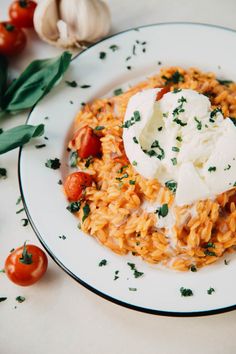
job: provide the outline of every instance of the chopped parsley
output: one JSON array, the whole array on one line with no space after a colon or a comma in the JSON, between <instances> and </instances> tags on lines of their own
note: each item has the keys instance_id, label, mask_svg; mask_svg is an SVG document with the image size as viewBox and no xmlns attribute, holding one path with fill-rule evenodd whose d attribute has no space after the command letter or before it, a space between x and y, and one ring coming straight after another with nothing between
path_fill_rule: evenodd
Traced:
<instances>
[{"instance_id":1,"label":"chopped parsley","mask_svg":"<svg viewBox=\"0 0 236 354\"><path fill-rule=\"evenodd\" d=\"M175 165L173 166L177 165L177 159L176 158L172 158L171 160L173 165Z\"/></svg>"},{"instance_id":2,"label":"chopped parsley","mask_svg":"<svg viewBox=\"0 0 236 354\"><path fill-rule=\"evenodd\" d=\"M177 141L182 142L182 137L181 136L177 136L176 139Z\"/></svg>"},{"instance_id":3,"label":"chopped parsley","mask_svg":"<svg viewBox=\"0 0 236 354\"><path fill-rule=\"evenodd\" d=\"M131 287L129 287L129 291L137 291L137 288Z\"/></svg>"},{"instance_id":4,"label":"chopped parsley","mask_svg":"<svg viewBox=\"0 0 236 354\"><path fill-rule=\"evenodd\" d=\"M119 48L120 47L116 45L112 45L108 48L110 49L114 52L118 50Z\"/></svg>"},{"instance_id":5,"label":"chopped parsley","mask_svg":"<svg viewBox=\"0 0 236 354\"><path fill-rule=\"evenodd\" d=\"M166 182L165 181L165 186L171 191L174 193L176 192L177 186L177 182L174 181L174 180L170 180Z\"/></svg>"},{"instance_id":6,"label":"chopped parsley","mask_svg":"<svg viewBox=\"0 0 236 354\"><path fill-rule=\"evenodd\" d=\"M84 222L88 216L90 212L90 208L88 204L86 203L84 207L83 208L83 213L82 222Z\"/></svg>"},{"instance_id":7,"label":"chopped parsley","mask_svg":"<svg viewBox=\"0 0 236 354\"><path fill-rule=\"evenodd\" d=\"M93 156L90 156L86 159L85 166L87 169L93 161Z\"/></svg>"},{"instance_id":8,"label":"chopped parsley","mask_svg":"<svg viewBox=\"0 0 236 354\"><path fill-rule=\"evenodd\" d=\"M219 84L227 86L232 83L234 82L231 80L222 80L218 79L216 80L220 83Z\"/></svg>"},{"instance_id":9,"label":"chopped parsley","mask_svg":"<svg viewBox=\"0 0 236 354\"><path fill-rule=\"evenodd\" d=\"M216 167L214 166L210 166L208 169L209 172L215 172L216 171Z\"/></svg>"},{"instance_id":10,"label":"chopped parsley","mask_svg":"<svg viewBox=\"0 0 236 354\"><path fill-rule=\"evenodd\" d=\"M224 167L224 171L229 170L231 167L232 166L228 164L228 165L225 169Z\"/></svg>"},{"instance_id":11,"label":"chopped parsley","mask_svg":"<svg viewBox=\"0 0 236 354\"><path fill-rule=\"evenodd\" d=\"M133 140L135 144L138 144L138 141L136 137L134 135Z\"/></svg>"},{"instance_id":12,"label":"chopped parsley","mask_svg":"<svg viewBox=\"0 0 236 354\"><path fill-rule=\"evenodd\" d=\"M16 205L19 205L22 201L22 197L20 196L19 196L16 202Z\"/></svg>"},{"instance_id":13,"label":"chopped parsley","mask_svg":"<svg viewBox=\"0 0 236 354\"><path fill-rule=\"evenodd\" d=\"M133 116L122 125L123 128L128 128L133 125L137 122L141 120L140 112L138 111L134 111Z\"/></svg>"},{"instance_id":14,"label":"chopped parsley","mask_svg":"<svg viewBox=\"0 0 236 354\"><path fill-rule=\"evenodd\" d=\"M117 89L113 91L115 92L113 92L115 96L121 95L123 92L124 91L120 88Z\"/></svg>"},{"instance_id":15,"label":"chopped parsley","mask_svg":"<svg viewBox=\"0 0 236 354\"><path fill-rule=\"evenodd\" d=\"M62 180L60 179L57 183L60 185L62 185Z\"/></svg>"},{"instance_id":16,"label":"chopped parsley","mask_svg":"<svg viewBox=\"0 0 236 354\"><path fill-rule=\"evenodd\" d=\"M159 60L157 64L159 65L162 65L162 62L160 61Z\"/></svg>"},{"instance_id":17,"label":"chopped parsley","mask_svg":"<svg viewBox=\"0 0 236 354\"><path fill-rule=\"evenodd\" d=\"M127 68L126 66L127 70L131 70L131 66L127 66Z\"/></svg>"},{"instance_id":18,"label":"chopped parsley","mask_svg":"<svg viewBox=\"0 0 236 354\"><path fill-rule=\"evenodd\" d=\"M215 292L215 289L211 287L207 290L207 294L210 295L212 295L213 292Z\"/></svg>"},{"instance_id":19,"label":"chopped parsley","mask_svg":"<svg viewBox=\"0 0 236 354\"><path fill-rule=\"evenodd\" d=\"M106 126L97 126L93 129L96 131L100 131L106 128L104 127Z\"/></svg>"},{"instance_id":20,"label":"chopped parsley","mask_svg":"<svg viewBox=\"0 0 236 354\"><path fill-rule=\"evenodd\" d=\"M61 164L59 159L57 158L53 159L48 159L45 164L46 167L56 170L57 169L59 169Z\"/></svg>"},{"instance_id":21,"label":"chopped parsley","mask_svg":"<svg viewBox=\"0 0 236 354\"><path fill-rule=\"evenodd\" d=\"M154 151L155 155L154 153L154 155L150 155L150 154L151 151L153 151L153 150L151 150L147 152L148 155L149 153L149 156L155 156L159 159L161 160L164 159L165 155L165 153L163 149L160 145L158 141L156 140L152 143L151 148L158 148L160 152L160 154L158 154Z\"/></svg>"},{"instance_id":22,"label":"chopped parsley","mask_svg":"<svg viewBox=\"0 0 236 354\"><path fill-rule=\"evenodd\" d=\"M2 302L8 299L6 298L8 297L0 297L0 302Z\"/></svg>"},{"instance_id":23,"label":"chopped parsley","mask_svg":"<svg viewBox=\"0 0 236 354\"><path fill-rule=\"evenodd\" d=\"M98 265L99 267L106 266L107 265L107 261L108 260L104 259L100 261Z\"/></svg>"},{"instance_id":24,"label":"chopped parsley","mask_svg":"<svg viewBox=\"0 0 236 354\"><path fill-rule=\"evenodd\" d=\"M73 88L77 87L78 85L76 81L65 81L67 85Z\"/></svg>"},{"instance_id":25,"label":"chopped parsley","mask_svg":"<svg viewBox=\"0 0 236 354\"><path fill-rule=\"evenodd\" d=\"M77 202L73 202L68 205L66 209L72 213L78 212L79 211L81 206L81 202L79 201L75 201Z\"/></svg>"},{"instance_id":26,"label":"chopped parsley","mask_svg":"<svg viewBox=\"0 0 236 354\"><path fill-rule=\"evenodd\" d=\"M175 89L171 92L175 94L182 91L182 89L177 88L173 88Z\"/></svg>"},{"instance_id":27,"label":"chopped parsley","mask_svg":"<svg viewBox=\"0 0 236 354\"><path fill-rule=\"evenodd\" d=\"M222 115L222 111L219 107L215 109L210 113L210 117L209 121L212 123L216 122L215 121L214 117L215 118L217 114L217 113L221 113Z\"/></svg>"},{"instance_id":28,"label":"chopped parsley","mask_svg":"<svg viewBox=\"0 0 236 354\"><path fill-rule=\"evenodd\" d=\"M163 127L159 127L158 130L158 131L162 131Z\"/></svg>"},{"instance_id":29,"label":"chopped parsley","mask_svg":"<svg viewBox=\"0 0 236 354\"><path fill-rule=\"evenodd\" d=\"M190 265L190 268L191 272L197 272L197 267L194 265Z\"/></svg>"},{"instance_id":30,"label":"chopped parsley","mask_svg":"<svg viewBox=\"0 0 236 354\"><path fill-rule=\"evenodd\" d=\"M21 210L16 211L16 214L20 214L23 210L24 212L24 208L19 209Z\"/></svg>"},{"instance_id":31,"label":"chopped parsley","mask_svg":"<svg viewBox=\"0 0 236 354\"><path fill-rule=\"evenodd\" d=\"M184 82L184 76L177 71L173 73L171 77L169 77L169 78L164 75L162 76L162 79L166 80L165 81L165 85L170 85L168 84L172 83L176 84L180 82Z\"/></svg>"},{"instance_id":32,"label":"chopped parsley","mask_svg":"<svg viewBox=\"0 0 236 354\"><path fill-rule=\"evenodd\" d=\"M124 169L128 168L128 165L124 165L126 166L122 166L117 172L119 173L123 173Z\"/></svg>"},{"instance_id":33,"label":"chopped parsley","mask_svg":"<svg viewBox=\"0 0 236 354\"><path fill-rule=\"evenodd\" d=\"M85 85L81 85L80 88L84 89L92 87L90 86L92 85L83 84Z\"/></svg>"},{"instance_id":34,"label":"chopped parsley","mask_svg":"<svg viewBox=\"0 0 236 354\"><path fill-rule=\"evenodd\" d=\"M134 180L129 180L129 184L131 185L135 185L136 181Z\"/></svg>"},{"instance_id":35,"label":"chopped parsley","mask_svg":"<svg viewBox=\"0 0 236 354\"><path fill-rule=\"evenodd\" d=\"M207 248L215 248L215 244L213 242L209 242L203 245L205 246L202 247Z\"/></svg>"},{"instance_id":36,"label":"chopped parsley","mask_svg":"<svg viewBox=\"0 0 236 354\"><path fill-rule=\"evenodd\" d=\"M112 280L116 281L115 280L119 279L118 273L119 275L119 270L116 270L115 272L114 279Z\"/></svg>"},{"instance_id":37,"label":"chopped parsley","mask_svg":"<svg viewBox=\"0 0 236 354\"><path fill-rule=\"evenodd\" d=\"M64 235L59 235L58 237L63 240L67 239L66 238L66 236Z\"/></svg>"},{"instance_id":38,"label":"chopped parsley","mask_svg":"<svg viewBox=\"0 0 236 354\"><path fill-rule=\"evenodd\" d=\"M106 58L106 52L100 52L99 54L99 58L102 60Z\"/></svg>"},{"instance_id":39,"label":"chopped parsley","mask_svg":"<svg viewBox=\"0 0 236 354\"><path fill-rule=\"evenodd\" d=\"M225 258L224 263L226 265L228 265L230 262L230 260L226 260Z\"/></svg>"},{"instance_id":40,"label":"chopped parsley","mask_svg":"<svg viewBox=\"0 0 236 354\"><path fill-rule=\"evenodd\" d=\"M176 118L174 119L173 120L173 121L181 126L185 126L188 124L183 122L179 119L177 118Z\"/></svg>"},{"instance_id":41,"label":"chopped parsley","mask_svg":"<svg viewBox=\"0 0 236 354\"><path fill-rule=\"evenodd\" d=\"M126 61L130 60L131 58L131 56L128 56L126 59Z\"/></svg>"},{"instance_id":42,"label":"chopped parsley","mask_svg":"<svg viewBox=\"0 0 236 354\"><path fill-rule=\"evenodd\" d=\"M4 168L0 168L0 179L6 179L7 177L7 170Z\"/></svg>"},{"instance_id":43,"label":"chopped parsley","mask_svg":"<svg viewBox=\"0 0 236 354\"><path fill-rule=\"evenodd\" d=\"M24 218L22 220L21 218L22 224L22 226L25 227L28 225L28 219Z\"/></svg>"},{"instance_id":44,"label":"chopped parsley","mask_svg":"<svg viewBox=\"0 0 236 354\"><path fill-rule=\"evenodd\" d=\"M78 155L77 151L72 151L70 155L70 167L71 167L75 168L77 165L77 161Z\"/></svg>"},{"instance_id":45,"label":"chopped parsley","mask_svg":"<svg viewBox=\"0 0 236 354\"><path fill-rule=\"evenodd\" d=\"M192 296L193 296L193 291L191 289L182 287L180 289L181 296L185 297Z\"/></svg>"},{"instance_id":46,"label":"chopped parsley","mask_svg":"<svg viewBox=\"0 0 236 354\"><path fill-rule=\"evenodd\" d=\"M198 120L197 117L194 117L195 122L196 120L197 125L197 129L200 130L202 129L202 125L201 121Z\"/></svg>"},{"instance_id":47,"label":"chopped parsley","mask_svg":"<svg viewBox=\"0 0 236 354\"><path fill-rule=\"evenodd\" d=\"M22 296L18 296L17 295L16 300L18 303L23 303L26 299L26 298Z\"/></svg>"},{"instance_id":48,"label":"chopped parsley","mask_svg":"<svg viewBox=\"0 0 236 354\"><path fill-rule=\"evenodd\" d=\"M116 177L116 180L121 181L125 178L128 178L129 177L128 173L126 173L121 177Z\"/></svg>"},{"instance_id":49,"label":"chopped parsley","mask_svg":"<svg viewBox=\"0 0 236 354\"><path fill-rule=\"evenodd\" d=\"M136 45L133 45L133 50L132 51L133 55L136 55Z\"/></svg>"},{"instance_id":50,"label":"chopped parsley","mask_svg":"<svg viewBox=\"0 0 236 354\"><path fill-rule=\"evenodd\" d=\"M137 166L137 161L134 160L132 163L133 166ZM235 183L236 183L236 182L235 181Z\"/></svg>"},{"instance_id":51,"label":"chopped parsley","mask_svg":"<svg viewBox=\"0 0 236 354\"><path fill-rule=\"evenodd\" d=\"M177 152L181 151L180 150L179 148L174 146L173 148L172 146L172 151Z\"/></svg>"},{"instance_id":52,"label":"chopped parsley","mask_svg":"<svg viewBox=\"0 0 236 354\"><path fill-rule=\"evenodd\" d=\"M137 278L141 277L144 273L143 272L139 272L136 268L135 264L133 263L127 262L127 264L133 272L134 277Z\"/></svg>"},{"instance_id":53,"label":"chopped parsley","mask_svg":"<svg viewBox=\"0 0 236 354\"><path fill-rule=\"evenodd\" d=\"M208 256L216 256L215 252L213 251L209 251L208 249L204 251L205 255Z\"/></svg>"},{"instance_id":54,"label":"chopped parsley","mask_svg":"<svg viewBox=\"0 0 236 354\"><path fill-rule=\"evenodd\" d=\"M164 203L166 204L164 204L154 212L157 214L158 214L159 217L166 217L168 214L169 209L168 208L168 204Z\"/></svg>"},{"instance_id":55,"label":"chopped parsley","mask_svg":"<svg viewBox=\"0 0 236 354\"><path fill-rule=\"evenodd\" d=\"M37 144L39 145L35 145L36 150L37 149L40 149L46 147L46 144Z\"/></svg>"}]
</instances>

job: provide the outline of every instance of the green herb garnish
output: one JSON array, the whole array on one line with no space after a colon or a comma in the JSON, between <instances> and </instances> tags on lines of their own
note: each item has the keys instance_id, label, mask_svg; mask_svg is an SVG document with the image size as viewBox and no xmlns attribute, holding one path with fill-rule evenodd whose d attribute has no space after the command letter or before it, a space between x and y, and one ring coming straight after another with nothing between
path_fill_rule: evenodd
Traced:
<instances>
[{"instance_id":1,"label":"green herb garnish","mask_svg":"<svg viewBox=\"0 0 236 354\"><path fill-rule=\"evenodd\" d=\"M106 58L106 52L100 52L99 54L99 58L103 60L104 59Z\"/></svg>"},{"instance_id":2,"label":"green herb garnish","mask_svg":"<svg viewBox=\"0 0 236 354\"><path fill-rule=\"evenodd\" d=\"M78 85L76 81L65 81L67 85L73 88L77 87Z\"/></svg>"},{"instance_id":3,"label":"green herb garnish","mask_svg":"<svg viewBox=\"0 0 236 354\"><path fill-rule=\"evenodd\" d=\"M86 159L85 166L87 169L93 161L93 156L90 156Z\"/></svg>"},{"instance_id":4,"label":"green herb garnish","mask_svg":"<svg viewBox=\"0 0 236 354\"><path fill-rule=\"evenodd\" d=\"M45 164L46 167L56 170L57 169L59 169L61 164L59 159L57 158L53 159L48 159Z\"/></svg>"},{"instance_id":5,"label":"green herb garnish","mask_svg":"<svg viewBox=\"0 0 236 354\"><path fill-rule=\"evenodd\" d=\"M224 263L226 265L228 265L230 262L230 260L226 260L225 258Z\"/></svg>"},{"instance_id":6,"label":"green herb garnish","mask_svg":"<svg viewBox=\"0 0 236 354\"><path fill-rule=\"evenodd\" d=\"M166 217L168 214L169 209L168 208L168 204L164 203L166 204L164 204L154 212L157 214L158 214L159 217Z\"/></svg>"},{"instance_id":7,"label":"green herb garnish","mask_svg":"<svg viewBox=\"0 0 236 354\"><path fill-rule=\"evenodd\" d=\"M117 96L123 94L123 90L120 88L117 89L113 91L115 92L113 92L115 96Z\"/></svg>"},{"instance_id":8,"label":"green herb garnish","mask_svg":"<svg viewBox=\"0 0 236 354\"><path fill-rule=\"evenodd\" d=\"M214 166L212 166L208 168L208 171L211 172L215 172L216 171L216 167Z\"/></svg>"},{"instance_id":9,"label":"green herb garnish","mask_svg":"<svg viewBox=\"0 0 236 354\"><path fill-rule=\"evenodd\" d=\"M171 158L172 163L174 166L177 165L177 159L175 158Z\"/></svg>"},{"instance_id":10,"label":"green herb garnish","mask_svg":"<svg viewBox=\"0 0 236 354\"><path fill-rule=\"evenodd\" d=\"M0 297L0 302L2 302L8 299L6 298L8 297Z\"/></svg>"},{"instance_id":11,"label":"green herb garnish","mask_svg":"<svg viewBox=\"0 0 236 354\"><path fill-rule=\"evenodd\" d=\"M104 259L100 261L98 265L99 267L106 266L107 265L107 261L108 260Z\"/></svg>"},{"instance_id":12,"label":"green herb garnish","mask_svg":"<svg viewBox=\"0 0 236 354\"><path fill-rule=\"evenodd\" d=\"M137 122L141 120L140 112L138 111L134 111L133 116L122 125L123 128L128 128L133 125Z\"/></svg>"},{"instance_id":13,"label":"green herb garnish","mask_svg":"<svg viewBox=\"0 0 236 354\"><path fill-rule=\"evenodd\" d=\"M180 82L184 82L184 76L177 71L173 73L171 77L169 77L169 78L163 75L162 78L163 79L165 80L165 85L170 85L168 84L172 83L176 84Z\"/></svg>"},{"instance_id":14,"label":"green herb garnish","mask_svg":"<svg viewBox=\"0 0 236 354\"><path fill-rule=\"evenodd\" d=\"M211 295L214 291L215 293L215 289L211 287L207 290L207 294Z\"/></svg>"},{"instance_id":15,"label":"green herb garnish","mask_svg":"<svg viewBox=\"0 0 236 354\"><path fill-rule=\"evenodd\" d=\"M174 119L173 120L173 121L181 126L185 126L188 124L183 122L179 119L177 118L176 118Z\"/></svg>"},{"instance_id":16,"label":"green herb garnish","mask_svg":"<svg viewBox=\"0 0 236 354\"><path fill-rule=\"evenodd\" d=\"M131 287L129 287L129 291L137 291L137 288Z\"/></svg>"},{"instance_id":17,"label":"green herb garnish","mask_svg":"<svg viewBox=\"0 0 236 354\"><path fill-rule=\"evenodd\" d=\"M129 180L129 184L131 185L135 185L136 181L134 180Z\"/></svg>"},{"instance_id":18,"label":"green herb garnish","mask_svg":"<svg viewBox=\"0 0 236 354\"><path fill-rule=\"evenodd\" d=\"M28 225L28 219L24 218L22 220L21 218L22 224L22 226L25 227Z\"/></svg>"},{"instance_id":19,"label":"green herb garnish","mask_svg":"<svg viewBox=\"0 0 236 354\"><path fill-rule=\"evenodd\" d=\"M139 272L136 267L134 263L127 262L127 264L133 272L134 277L137 278L141 277L144 273L143 272Z\"/></svg>"},{"instance_id":20,"label":"green herb garnish","mask_svg":"<svg viewBox=\"0 0 236 354\"><path fill-rule=\"evenodd\" d=\"M213 251L209 251L208 249L204 251L205 255L208 256L216 256L215 252Z\"/></svg>"},{"instance_id":21,"label":"green herb garnish","mask_svg":"<svg viewBox=\"0 0 236 354\"><path fill-rule=\"evenodd\" d=\"M116 180L121 181L125 178L128 178L129 177L128 173L126 173L121 177L116 177Z\"/></svg>"},{"instance_id":22,"label":"green herb garnish","mask_svg":"<svg viewBox=\"0 0 236 354\"><path fill-rule=\"evenodd\" d=\"M19 209L21 210L16 211L16 214L20 214L23 210L24 212L24 208Z\"/></svg>"},{"instance_id":23,"label":"green herb garnish","mask_svg":"<svg viewBox=\"0 0 236 354\"><path fill-rule=\"evenodd\" d=\"M82 222L84 222L88 216L90 212L90 208L88 204L86 203L84 207L83 208L83 213Z\"/></svg>"},{"instance_id":24,"label":"green herb garnish","mask_svg":"<svg viewBox=\"0 0 236 354\"><path fill-rule=\"evenodd\" d=\"M114 52L118 50L120 48L116 45L111 45L109 48Z\"/></svg>"},{"instance_id":25,"label":"green herb garnish","mask_svg":"<svg viewBox=\"0 0 236 354\"><path fill-rule=\"evenodd\" d=\"M229 170L231 167L232 166L228 164L228 165L225 169L224 167L224 171Z\"/></svg>"},{"instance_id":26,"label":"green herb garnish","mask_svg":"<svg viewBox=\"0 0 236 354\"><path fill-rule=\"evenodd\" d=\"M190 268L191 272L197 272L197 269L195 265L191 265Z\"/></svg>"},{"instance_id":27,"label":"green herb garnish","mask_svg":"<svg viewBox=\"0 0 236 354\"><path fill-rule=\"evenodd\" d=\"M218 79L216 80L220 83L219 84L227 86L233 83L233 81L231 80L222 80Z\"/></svg>"},{"instance_id":28,"label":"green herb garnish","mask_svg":"<svg viewBox=\"0 0 236 354\"><path fill-rule=\"evenodd\" d=\"M39 145L35 145L36 150L37 149L40 149L46 147L46 144L37 144Z\"/></svg>"},{"instance_id":29,"label":"green herb garnish","mask_svg":"<svg viewBox=\"0 0 236 354\"><path fill-rule=\"evenodd\" d=\"M16 300L18 303L23 303L26 299L26 298L22 296L18 296L17 295Z\"/></svg>"},{"instance_id":30,"label":"green herb garnish","mask_svg":"<svg viewBox=\"0 0 236 354\"><path fill-rule=\"evenodd\" d=\"M84 89L92 87L90 86L92 85L83 84L85 85L81 85L80 88Z\"/></svg>"},{"instance_id":31,"label":"green herb garnish","mask_svg":"<svg viewBox=\"0 0 236 354\"><path fill-rule=\"evenodd\" d=\"M132 163L133 166L137 166L137 161L134 160ZM235 183L236 183L236 182L235 181Z\"/></svg>"},{"instance_id":32,"label":"green herb garnish","mask_svg":"<svg viewBox=\"0 0 236 354\"><path fill-rule=\"evenodd\" d=\"M0 179L6 179L7 177L7 170L4 168L0 168Z\"/></svg>"},{"instance_id":33,"label":"green herb garnish","mask_svg":"<svg viewBox=\"0 0 236 354\"><path fill-rule=\"evenodd\" d=\"M78 155L77 151L72 151L70 155L70 167L75 168L77 165L77 161Z\"/></svg>"},{"instance_id":34,"label":"green herb garnish","mask_svg":"<svg viewBox=\"0 0 236 354\"><path fill-rule=\"evenodd\" d=\"M64 235L59 235L58 237L63 240L67 239L66 238L66 236Z\"/></svg>"},{"instance_id":35,"label":"green herb garnish","mask_svg":"<svg viewBox=\"0 0 236 354\"><path fill-rule=\"evenodd\" d=\"M200 130L202 129L202 125L201 121L198 120L197 117L194 117L195 122L196 120L197 125L197 129Z\"/></svg>"},{"instance_id":36,"label":"green herb garnish","mask_svg":"<svg viewBox=\"0 0 236 354\"><path fill-rule=\"evenodd\" d=\"M166 182L165 181L165 186L171 191L174 193L176 192L177 186L177 182L174 181L174 180L170 180Z\"/></svg>"},{"instance_id":37,"label":"green herb garnish","mask_svg":"<svg viewBox=\"0 0 236 354\"><path fill-rule=\"evenodd\" d=\"M117 172L118 173L123 173L124 169L128 168L128 165L124 165L126 166L122 166Z\"/></svg>"},{"instance_id":38,"label":"green herb garnish","mask_svg":"<svg viewBox=\"0 0 236 354\"><path fill-rule=\"evenodd\" d=\"M68 205L66 209L72 213L78 212L80 209L81 205L81 201L75 201L77 202L73 202Z\"/></svg>"},{"instance_id":39,"label":"green herb garnish","mask_svg":"<svg viewBox=\"0 0 236 354\"><path fill-rule=\"evenodd\" d=\"M134 135L133 140L135 144L138 144L138 141L136 137Z\"/></svg>"},{"instance_id":40,"label":"green herb garnish","mask_svg":"<svg viewBox=\"0 0 236 354\"><path fill-rule=\"evenodd\" d=\"M176 139L177 140L180 142L182 142L182 137L181 136L177 136Z\"/></svg>"},{"instance_id":41,"label":"green herb garnish","mask_svg":"<svg viewBox=\"0 0 236 354\"><path fill-rule=\"evenodd\" d=\"M173 148L172 146L172 151L177 152L181 151L180 150L179 148L174 146Z\"/></svg>"},{"instance_id":42,"label":"green herb garnish","mask_svg":"<svg viewBox=\"0 0 236 354\"><path fill-rule=\"evenodd\" d=\"M161 160L164 159L165 155L164 149L162 148L157 140L156 140L152 143L151 148L158 148L160 152L160 154L159 154L155 152L155 154L153 155L148 155L151 156L155 156L159 159ZM150 153L148 152L147 152L148 154ZM152 151L151 149L150 151Z\"/></svg>"},{"instance_id":43,"label":"green herb garnish","mask_svg":"<svg viewBox=\"0 0 236 354\"><path fill-rule=\"evenodd\" d=\"M22 199L22 198L23 197L19 196L16 202L16 205L19 205L21 203Z\"/></svg>"},{"instance_id":44,"label":"green herb garnish","mask_svg":"<svg viewBox=\"0 0 236 354\"><path fill-rule=\"evenodd\" d=\"M193 292L192 290L187 288L181 287L180 290L181 296L185 297L192 296L193 296Z\"/></svg>"}]
</instances>

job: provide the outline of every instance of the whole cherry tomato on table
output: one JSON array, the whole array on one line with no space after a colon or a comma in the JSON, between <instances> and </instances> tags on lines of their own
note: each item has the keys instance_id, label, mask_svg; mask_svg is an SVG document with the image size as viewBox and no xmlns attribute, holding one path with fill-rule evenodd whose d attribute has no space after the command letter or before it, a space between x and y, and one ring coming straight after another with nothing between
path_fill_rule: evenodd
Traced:
<instances>
[{"instance_id":1,"label":"whole cherry tomato on table","mask_svg":"<svg viewBox=\"0 0 236 354\"><path fill-rule=\"evenodd\" d=\"M76 172L69 174L66 179L64 185L64 189L67 197L69 201L78 201L81 197L83 192L86 187L91 186L92 182L92 178L89 174L82 172Z\"/></svg>"},{"instance_id":2,"label":"whole cherry tomato on table","mask_svg":"<svg viewBox=\"0 0 236 354\"><path fill-rule=\"evenodd\" d=\"M18 0L20 1L14 1L11 5L9 9L9 15L12 23L16 25L17 27L22 28L28 28L33 27L33 18L35 9L37 5L34 1L22 0Z\"/></svg>"},{"instance_id":3,"label":"whole cherry tomato on table","mask_svg":"<svg viewBox=\"0 0 236 354\"><path fill-rule=\"evenodd\" d=\"M10 22L1 22L0 25L0 54L6 55L7 56L14 55L19 53L23 50L25 46L27 41L25 33L20 29L16 27Z\"/></svg>"},{"instance_id":4,"label":"whole cherry tomato on table","mask_svg":"<svg viewBox=\"0 0 236 354\"><path fill-rule=\"evenodd\" d=\"M78 154L80 158L87 158L90 156L94 156L92 157L98 156L101 152L101 142L99 136L95 134L92 128L88 126L84 126L76 132L73 139L72 140L72 144L77 150Z\"/></svg>"},{"instance_id":5,"label":"whole cherry tomato on table","mask_svg":"<svg viewBox=\"0 0 236 354\"><path fill-rule=\"evenodd\" d=\"M6 274L11 281L18 285L24 286L28 286L33 284L39 280L43 276L47 269L48 262L46 254L40 248L36 246L31 244L27 245L24 242L24 246L18 248L12 252L10 254L7 258L5 264L5 270Z\"/></svg>"}]
</instances>

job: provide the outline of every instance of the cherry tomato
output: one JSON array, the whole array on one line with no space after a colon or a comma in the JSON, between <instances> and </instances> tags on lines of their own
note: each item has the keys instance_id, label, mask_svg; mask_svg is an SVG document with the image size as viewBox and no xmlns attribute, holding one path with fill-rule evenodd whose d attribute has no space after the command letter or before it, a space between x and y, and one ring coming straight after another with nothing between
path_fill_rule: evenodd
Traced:
<instances>
[{"instance_id":1,"label":"cherry tomato","mask_svg":"<svg viewBox=\"0 0 236 354\"><path fill-rule=\"evenodd\" d=\"M46 254L39 247L30 244L28 245L25 243L23 247L18 248L11 253L7 258L5 262L5 270L6 274L11 281L18 285L24 286L28 286L33 284L39 280L43 276L47 269L48 262Z\"/></svg>"},{"instance_id":2,"label":"cherry tomato","mask_svg":"<svg viewBox=\"0 0 236 354\"><path fill-rule=\"evenodd\" d=\"M82 172L76 172L69 174L66 179L64 185L64 189L67 197L69 201L78 201L81 197L83 192L86 187L91 186L92 182L92 178L89 174Z\"/></svg>"},{"instance_id":3,"label":"cherry tomato","mask_svg":"<svg viewBox=\"0 0 236 354\"><path fill-rule=\"evenodd\" d=\"M26 44L27 39L25 33L20 29L14 26L12 23L8 22L4 22L0 23L0 54L7 55L14 55L20 53L24 48Z\"/></svg>"},{"instance_id":4,"label":"cherry tomato","mask_svg":"<svg viewBox=\"0 0 236 354\"><path fill-rule=\"evenodd\" d=\"M92 128L88 126L84 126L84 127L80 129L76 132L74 137L72 141L72 145L74 145L77 150L79 157L83 158L87 158L90 156L98 156L101 152L101 144L100 139L94 132Z\"/></svg>"},{"instance_id":5,"label":"cherry tomato","mask_svg":"<svg viewBox=\"0 0 236 354\"><path fill-rule=\"evenodd\" d=\"M16 26L20 28L28 28L33 27L33 18L35 9L37 5L34 1L22 0L18 0L20 1L14 1L11 5L9 9L9 15L12 23Z\"/></svg>"},{"instance_id":6,"label":"cherry tomato","mask_svg":"<svg viewBox=\"0 0 236 354\"><path fill-rule=\"evenodd\" d=\"M170 91L170 87L168 86L166 86L160 90L157 94L156 99L156 101L160 100L164 95Z\"/></svg>"}]
</instances>

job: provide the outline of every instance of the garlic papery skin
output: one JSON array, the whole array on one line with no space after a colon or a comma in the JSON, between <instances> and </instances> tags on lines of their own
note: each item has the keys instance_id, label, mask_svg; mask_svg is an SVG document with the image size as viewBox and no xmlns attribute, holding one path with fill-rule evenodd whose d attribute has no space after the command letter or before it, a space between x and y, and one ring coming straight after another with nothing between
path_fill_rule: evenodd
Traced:
<instances>
[{"instance_id":1,"label":"garlic papery skin","mask_svg":"<svg viewBox=\"0 0 236 354\"><path fill-rule=\"evenodd\" d=\"M85 44L92 43L105 36L109 32L111 24L111 18L109 8L105 2L101 0L39 0L34 16L34 27L40 38L53 45L65 48L75 47L84 48Z\"/></svg>"}]
</instances>

